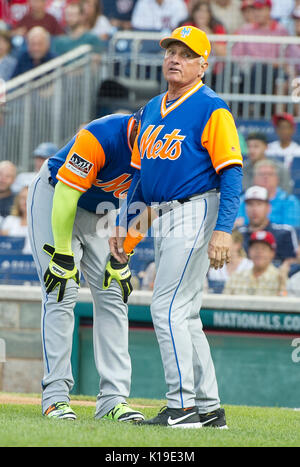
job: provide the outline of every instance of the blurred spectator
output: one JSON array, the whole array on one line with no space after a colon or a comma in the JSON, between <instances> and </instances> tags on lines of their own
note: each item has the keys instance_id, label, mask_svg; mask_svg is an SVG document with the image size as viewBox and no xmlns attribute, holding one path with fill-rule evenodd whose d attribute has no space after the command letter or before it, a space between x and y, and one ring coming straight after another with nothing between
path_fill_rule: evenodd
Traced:
<instances>
[{"instance_id":1,"label":"blurred spectator","mask_svg":"<svg viewBox=\"0 0 300 467\"><path fill-rule=\"evenodd\" d=\"M290 59L290 63L288 67L289 72L291 79L299 77L300 73L300 44L292 44L287 47L286 57ZM299 6L294 9L291 16L289 30L292 35L299 37L300 35L300 3ZM298 95L297 97L299 97L299 93Z\"/></svg>"},{"instance_id":2,"label":"blurred spectator","mask_svg":"<svg viewBox=\"0 0 300 467\"><path fill-rule=\"evenodd\" d=\"M300 297L300 271L298 271L298 272L291 276L287 281L287 295L292 297L292 296L296 297Z\"/></svg>"},{"instance_id":3,"label":"blurred spectator","mask_svg":"<svg viewBox=\"0 0 300 467\"><path fill-rule=\"evenodd\" d=\"M28 11L28 0L0 0L0 20L3 20L10 28L15 26L25 15Z\"/></svg>"},{"instance_id":4,"label":"blurred spectator","mask_svg":"<svg viewBox=\"0 0 300 467\"><path fill-rule=\"evenodd\" d=\"M284 156L284 165L289 168L294 157L300 157L300 145L293 140L296 130L296 124L294 118L291 114L285 113L281 113L273 116L273 124L279 139L269 144L266 153L267 156Z\"/></svg>"},{"instance_id":5,"label":"blurred spectator","mask_svg":"<svg viewBox=\"0 0 300 467\"><path fill-rule=\"evenodd\" d=\"M276 241L277 246L276 253L274 260L275 265L279 265L284 261L291 258L296 258L297 254L298 244L297 235L295 230L292 226L277 224L270 222L269 217L271 206L268 197L268 193L265 187L253 186L246 191L245 195L246 213L249 220L249 225L240 227L239 230L243 237L243 247L248 254L248 252L250 237L252 233L262 230L267 231L272 233Z\"/></svg>"},{"instance_id":6,"label":"blurred spectator","mask_svg":"<svg viewBox=\"0 0 300 467\"><path fill-rule=\"evenodd\" d=\"M282 24L288 29L289 27L289 21L293 11L295 2L294 0L272 0L272 2L271 17L276 20Z\"/></svg>"},{"instance_id":7,"label":"blurred spectator","mask_svg":"<svg viewBox=\"0 0 300 467\"><path fill-rule=\"evenodd\" d=\"M127 30L131 29L131 19L133 10L137 0L118 0L114 1L108 0L102 0L103 11L104 15L108 18L112 26L115 28L123 30Z\"/></svg>"},{"instance_id":8,"label":"blurred spectator","mask_svg":"<svg viewBox=\"0 0 300 467\"><path fill-rule=\"evenodd\" d=\"M31 250L28 235L27 210L26 206L27 204L28 186L22 188L20 192L16 196L11 210L11 214L6 217L3 222L1 226L1 230L0 235L4 236L25 237L25 243L23 251L24 254L30 254Z\"/></svg>"},{"instance_id":9,"label":"blurred spectator","mask_svg":"<svg viewBox=\"0 0 300 467\"><path fill-rule=\"evenodd\" d=\"M7 81L12 77L17 62L15 58L10 54L12 46L10 36L8 32L0 30L0 79Z\"/></svg>"},{"instance_id":10,"label":"blurred spectator","mask_svg":"<svg viewBox=\"0 0 300 467\"><path fill-rule=\"evenodd\" d=\"M11 188L14 193L18 193L24 186L29 186L40 169L45 160L52 156L57 152L59 148L53 143L49 142L43 142L37 146L33 153L34 163L34 171L30 172L22 172L18 174L14 182L11 187Z\"/></svg>"},{"instance_id":11,"label":"blurred spectator","mask_svg":"<svg viewBox=\"0 0 300 467\"><path fill-rule=\"evenodd\" d=\"M40 27L34 27L28 32L27 37L27 50L20 54L17 63L13 76L17 76L21 74L47 62L52 59L56 56L50 49L51 42L49 33L44 28Z\"/></svg>"},{"instance_id":12,"label":"blurred spectator","mask_svg":"<svg viewBox=\"0 0 300 467\"><path fill-rule=\"evenodd\" d=\"M16 166L12 162L8 161L2 161L0 164L0 216L5 217L9 215L14 201L15 196L11 189L11 187L16 178L17 170Z\"/></svg>"},{"instance_id":13,"label":"blurred spectator","mask_svg":"<svg viewBox=\"0 0 300 467\"><path fill-rule=\"evenodd\" d=\"M249 257L253 262L253 267L250 269L234 273L227 282L223 291L224 294L237 295L260 295L264 296L283 295L286 291L286 274L272 264L276 251L276 242L274 236L269 232L261 231L251 233L249 245Z\"/></svg>"},{"instance_id":14,"label":"blurred spectator","mask_svg":"<svg viewBox=\"0 0 300 467\"><path fill-rule=\"evenodd\" d=\"M88 29L86 25L83 24L82 11L82 4L78 3L71 3L66 7L65 14L66 26L65 24L66 34L57 36L52 39L52 49L56 54L60 55L69 51L81 45L85 44L92 45L94 52L99 53L105 49L105 43Z\"/></svg>"},{"instance_id":15,"label":"blurred spectator","mask_svg":"<svg viewBox=\"0 0 300 467\"><path fill-rule=\"evenodd\" d=\"M138 0L134 8L132 15L132 27L137 30L162 31L169 31L175 28L188 17L188 10L183 0Z\"/></svg>"},{"instance_id":16,"label":"blurred spectator","mask_svg":"<svg viewBox=\"0 0 300 467\"><path fill-rule=\"evenodd\" d=\"M46 10L46 0L28 0L29 8L29 12L17 23L12 32L13 35L20 35L25 36L29 30L33 28L38 26L43 28L48 31L50 35L54 35L63 34L63 29L54 16L50 15Z\"/></svg>"},{"instance_id":17,"label":"blurred spectator","mask_svg":"<svg viewBox=\"0 0 300 467\"><path fill-rule=\"evenodd\" d=\"M231 259L230 263L226 264L220 269L216 270L212 268L209 269L208 274L208 281L216 281L222 284L222 288L228 280L232 275L232 274L237 273L250 269L253 265L252 261L247 258L247 255L243 247L243 236L238 230L234 229L232 233L230 251L231 255Z\"/></svg>"},{"instance_id":18,"label":"blurred spectator","mask_svg":"<svg viewBox=\"0 0 300 467\"><path fill-rule=\"evenodd\" d=\"M199 0L196 2L191 10L190 17L187 21L184 21L182 25L191 25L196 27L206 32L206 34L226 34L226 30L222 23L215 18L214 17L209 3L207 3L207 0ZM218 56L226 56L226 42L213 42L212 46L214 54Z\"/></svg>"},{"instance_id":19,"label":"blurred spectator","mask_svg":"<svg viewBox=\"0 0 300 467\"><path fill-rule=\"evenodd\" d=\"M267 189L271 206L271 210L269 218L271 222L278 224L285 224L300 228L300 202L295 196L286 192L278 186L279 181L277 164L270 160L266 159L260 161L255 164L254 173L253 184L263 187ZM250 223L246 212L245 200L245 196L242 196L238 215L237 217L236 226L247 225Z\"/></svg>"},{"instance_id":20,"label":"blurred spectator","mask_svg":"<svg viewBox=\"0 0 300 467\"><path fill-rule=\"evenodd\" d=\"M242 0L241 3L241 7L240 5L242 15L244 20L244 24L253 24L255 21L255 10L253 6L254 0ZM239 33L239 29L238 28L235 32L238 34Z\"/></svg>"},{"instance_id":21,"label":"blurred spectator","mask_svg":"<svg viewBox=\"0 0 300 467\"><path fill-rule=\"evenodd\" d=\"M249 72L249 64L248 60L241 64L241 74L240 79L244 82L243 72L250 73L250 93L257 93L256 84L258 78L261 84L260 94L268 94L268 90L270 85L271 78L272 92L279 93L279 87L286 82L287 78L286 72L276 64L276 59L280 59L280 44L262 43L251 42L249 39L249 42L238 42L233 46L232 53L234 57L250 57L254 59L259 59L259 63L255 63L251 66ZM241 35L252 36L284 36L289 35L288 31L279 23L271 18L271 0L256 0L252 3L255 10L255 23L248 23L237 29L237 33ZM272 70L272 78L269 77Z\"/></svg>"},{"instance_id":22,"label":"blurred spectator","mask_svg":"<svg viewBox=\"0 0 300 467\"><path fill-rule=\"evenodd\" d=\"M268 145L266 136L262 133L250 133L247 138L247 155L248 157L244 164L243 171L243 189L244 191L253 185L254 167L257 162L266 159L266 153ZM275 161L278 170L279 182L279 186L284 190L289 193L291 193L293 187L293 183L290 176L288 169L286 169L282 163Z\"/></svg>"},{"instance_id":23,"label":"blurred spectator","mask_svg":"<svg viewBox=\"0 0 300 467\"><path fill-rule=\"evenodd\" d=\"M82 12L83 24L89 31L91 33L95 35L102 40L107 40L113 35L114 29L109 21L107 17L102 14L101 6L99 0L81 0Z\"/></svg>"},{"instance_id":24,"label":"blurred spectator","mask_svg":"<svg viewBox=\"0 0 300 467\"><path fill-rule=\"evenodd\" d=\"M79 1L77 0L46 0L46 10L50 15L54 16L60 25L64 28L65 26L65 10L68 4L72 3L76 3Z\"/></svg>"},{"instance_id":25,"label":"blurred spectator","mask_svg":"<svg viewBox=\"0 0 300 467\"><path fill-rule=\"evenodd\" d=\"M210 1L212 12L214 17L223 24L226 29L228 34L233 34L244 22L243 16L240 9L240 0L212 0Z\"/></svg>"}]
</instances>

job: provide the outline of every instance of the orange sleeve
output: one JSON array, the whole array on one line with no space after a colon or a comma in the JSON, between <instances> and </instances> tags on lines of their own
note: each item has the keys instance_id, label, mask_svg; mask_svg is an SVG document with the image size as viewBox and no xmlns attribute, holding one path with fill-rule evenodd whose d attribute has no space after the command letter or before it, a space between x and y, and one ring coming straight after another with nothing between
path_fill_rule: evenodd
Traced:
<instances>
[{"instance_id":1,"label":"orange sleeve","mask_svg":"<svg viewBox=\"0 0 300 467\"><path fill-rule=\"evenodd\" d=\"M141 124L139 123L137 135L135 139L134 148L133 146L131 161L131 166L135 168L140 169L141 167L141 159L138 144L138 139L140 131L140 126Z\"/></svg>"},{"instance_id":2,"label":"orange sleeve","mask_svg":"<svg viewBox=\"0 0 300 467\"><path fill-rule=\"evenodd\" d=\"M65 161L58 171L57 175L57 179L69 186L82 192L87 191L92 185L96 179L98 171L104 166L105 160L105 153L100 143L92 133L85 129L80 130L72 147L69 152Z\"/></svg>"},{"instance_id":3,"label":"orange sleeve","mask_svg":"<svg viewBox=\"0 0 300 467\"><path fill-rule=\"evenodd\" d=\"M128 254L132 252L132 251L137 245L145 236L145 234L143 234L137 231L133 228L129 228L128 232L123 244L123 248L126 254Z\"/></svg>"},{"instance_id":4,"label":"orange sleeve","mask_svg":"<svg viewBox=\"0 0 300 467\"><path fill-rule=\"evenodd\" d=\"M217 173L225 167L236 164L243 165L243 160L242 158L238 134L232 114L227 109L220 108L213 112L204 129L201 140L202 145L206 148L210 156L213 166Z\"/></svg>"}]
</instances>

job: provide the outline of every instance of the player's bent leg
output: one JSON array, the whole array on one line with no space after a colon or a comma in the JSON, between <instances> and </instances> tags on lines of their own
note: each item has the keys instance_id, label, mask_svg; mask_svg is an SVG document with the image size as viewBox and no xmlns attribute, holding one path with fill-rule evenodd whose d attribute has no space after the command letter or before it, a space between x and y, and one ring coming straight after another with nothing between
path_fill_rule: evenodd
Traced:
<instances>
[{"instance_id":1,"label":"player's bent leg","mask_svg":"<svg viewBox=\"0 0 300 467\"><path fill-rule=\"evenodd\" d=\"M120 287L114 280L106 291L102 288L104 272L109 255L108 237L103 238L97 235L97 223L100 217L96 215L90 215L89 222L85 222L86 213L78 211L82 219L76 219L75 224L79 222L84 245L84 254L82 260L83 272L92 293L94 305L93 336L95 363L100 379L99 393L97 397L95 417L123 421L130 418L134 411L140 419L143 415L133 410L125 403L130 394L131 378L131 361L128 349L128 307L123 301Z\"/></svg>"},{"instance_id":2,"label":"player's bent leg","mask_svg":"<svg viewBox=\"0 0 300 467\"><path fill-rule=\"evenodd\" d=\"M49 263L49 257L43 250L44 243L53 244L53 239L51 221L51 215L54 190L48 183L49 172L45 164L30 187L28 197L28 226L30 242L32 247L32 252L41 284L42 292L42 304L41 327L44 368L42 406L43 414L53 404L62 402L69 403L69 393L74 384L72 375L70 359L71 355L74 318L73 309L77 299L78 287L74 281L69 281L63 301L57 304L57 290L47 295L45 291L43 277ZM80 262L77 257L76 262Z\"/></svg>"},{"instance_id":3,"label":"player's bent leg","mask_svg":"<svg viewBox=\"0 0 300 467\"><path fill-rule=\"evenodd\" d=\"M74 321L74 307L77 299L78 287L67 287L64 298L58 305L56 298L56 292L54 291L50 294L48 294L43 302L43 308L41 324L43 353L44 357L44 374L42 382L42 406L43 414L52 405L58 402L62 402L69 403L69 394L73 387L74 383L72 372L71 361Z\"/></svg>"}]
</instances>

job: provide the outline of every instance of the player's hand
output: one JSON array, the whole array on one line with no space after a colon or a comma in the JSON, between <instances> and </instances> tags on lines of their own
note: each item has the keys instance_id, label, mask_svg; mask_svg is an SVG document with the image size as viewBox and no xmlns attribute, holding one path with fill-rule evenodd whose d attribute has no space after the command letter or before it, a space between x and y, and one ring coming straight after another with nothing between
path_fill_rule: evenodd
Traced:
<instances>
[{"instance_id":1,"label":"player's hand","mask_svg":"<svg viewBox=\"0 0 300 467\"><path fill-rule=\"evenodd\" d=\"M73 255L68 255L57 253L55 252L55 248L49 244L45 244L43 247L44 251L51 256L51 259L47 270L44 275L44 281L46 289L47 294L51 293L58 286L58 290L57 301L59 302L63 300L64 295L66 286L69 279L72 279L80 286L79 272L75 264Z\"/></svg>"},{"instance_id":2,"label":"player's hand","mask_svg":"<svg viewBox=\"0 0 300 467\"><path fill-rule=\"evenodd\" d=\"M126 237L127 232L126 231L123 227L115 227L114 233L112 235L109 239L109 243L110 251L112 255L119 263L124 264L128 263L128 256L125 252L123 248L123 244Z\"/></svg>"},{"instance_id":3,"label":"player's hand","mask_svg":"<svg viewBox=\"0 0 300 467\"><path fill-rule=\"evenodd\" d=\"M210 267L217 269L222 268L225 263L229 263L231 258L230 250L231 242L231 234L221 231L215 230L212 235L211 239L208 246L208 254L210 262Z\"/></svg>"},{"instance_id":4,"label":"player's hand","mask_svg":"<svg viewBox=\"0 0 300 467\"><path fill-rule=\"evenodd\" d=\"M110 285L112 280L116 280L120 286L122 293L124 303L127 303L129 295L130 295L133 289L131 282L131 272L128 263L129 262L128 258L126 264L123 264L118 261L111 255L109 260L106 266L103 283L103 288L104 290L108 289Z\"/></svg>"}]
</instances>

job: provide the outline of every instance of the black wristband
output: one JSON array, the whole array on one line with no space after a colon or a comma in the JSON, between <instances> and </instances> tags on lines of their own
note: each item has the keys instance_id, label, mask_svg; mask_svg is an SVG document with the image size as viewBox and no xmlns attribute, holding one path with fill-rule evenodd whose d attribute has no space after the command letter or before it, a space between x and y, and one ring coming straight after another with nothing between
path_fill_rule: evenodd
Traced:
<instances>
[{"instance_id":1,"label":"black wristband","mask_svg":"<svg viewBox=\"0 0 300 467\"><path fill-rule=\"evenodd\" d=\"M75 264L74 261L74 257L70 255L66 255L58 253L55 253L53 256L52 260L57 264L67 270L71 270L73 269Z\"/></svg>"},{"instance_id":2,"label":"black wristband","mask_svg":"<svg viewBox=\"0 0 300 467\"><path fill-rule=\"evenodd\" d=\"M110 261L112 268L117 270L122 269L128 264L128 260L125 264L124 262L123 264L118 261L112 254L110 257Z\"/></svg>"}]
</instances>

